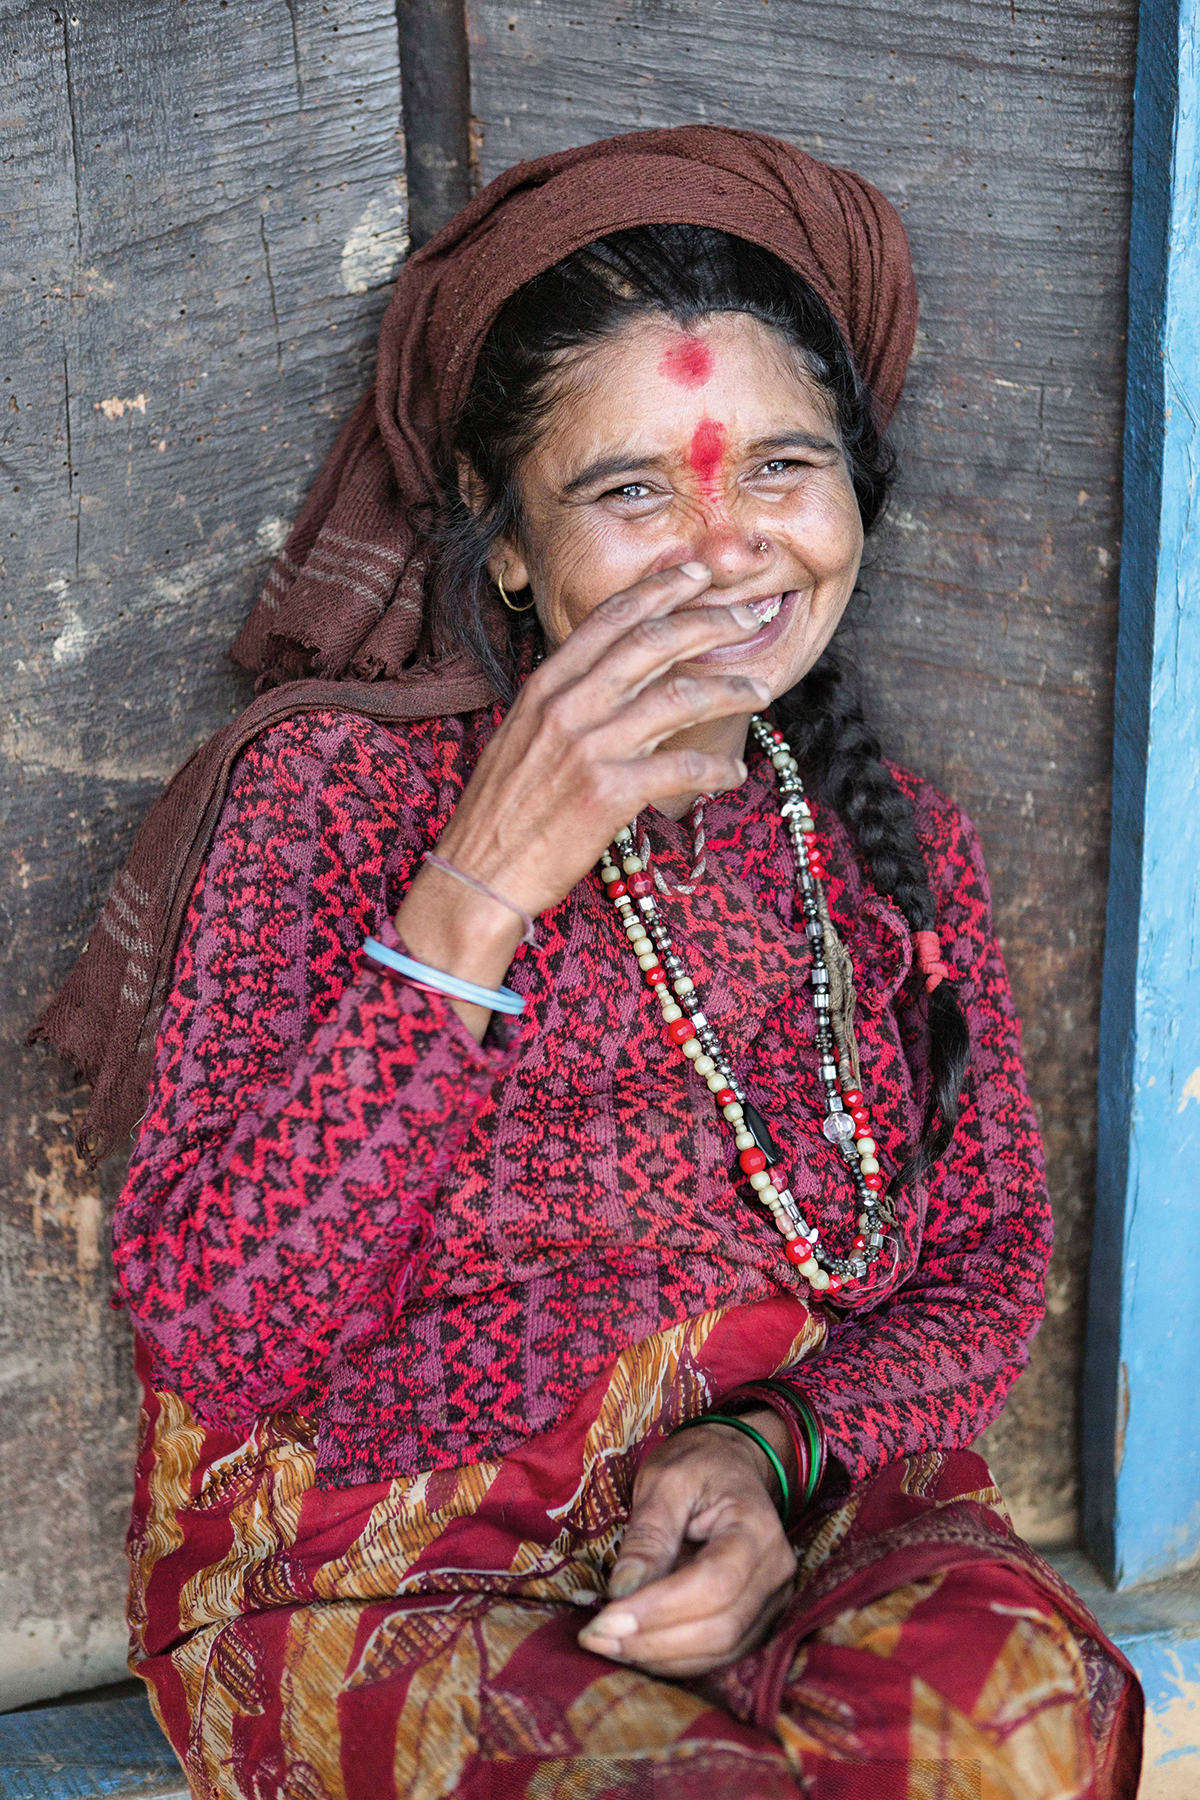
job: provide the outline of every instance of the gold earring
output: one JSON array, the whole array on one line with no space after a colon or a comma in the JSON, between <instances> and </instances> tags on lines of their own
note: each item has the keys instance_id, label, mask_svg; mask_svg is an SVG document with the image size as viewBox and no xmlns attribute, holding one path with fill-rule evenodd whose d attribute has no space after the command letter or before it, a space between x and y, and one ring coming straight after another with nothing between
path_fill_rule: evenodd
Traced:
<instances>
[{"instance_id":1,"label":"gold earring","mask_svg":"<svg viewBox=\"0 0 1200 1800\"><path fill-rule=\"evenodd\" d=\"M495 579L502 600L507 609L519 614L531 609L535 603L533 598L527 603L521 606L515 605L509 597L504 585L503 576L504 570L502 569Z\"/></svg>"}]
</instances>

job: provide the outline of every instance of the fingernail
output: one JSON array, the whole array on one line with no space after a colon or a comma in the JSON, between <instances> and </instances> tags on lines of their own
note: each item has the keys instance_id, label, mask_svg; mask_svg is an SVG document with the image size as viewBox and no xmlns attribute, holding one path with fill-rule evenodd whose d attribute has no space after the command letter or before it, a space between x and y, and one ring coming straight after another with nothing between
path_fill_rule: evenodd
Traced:
<instances>
[{"instance_id":1,"label":"fingernail","mask_svg":"<svg viewBox=\"0 0 1200 1800\"><path fill-rule=\"evenodd\" d=\"M757 678L752 678L752 684L765 702L769 701L772 697L771 689L767 683Z\"/></svg>"},{"instance_id":2,"label":"fingernail","mask_svg":"<svg viewBox=\"0 0 1200 1800\"><path fill-rule=\"evenodd\" d=\"M743 761L739 759L736 766L739 772L739 781L743 782L746 780L748 772L747 766Z\"/></svg>"},{"instance_id":3,"label":"fingernail","mask_svg":"<svg viewBox=\"0 0 1200 1800\"><path fill-rule=\"evenodd\" d=\"M594 1654L606 1657L612 1660L621 1660L621 1646L618 1640L610 1639L585 1632L580 1632L578 1641L585 1649Z\"/></svg>"},{"instance_id":4,"label":"fingernail","mask_svg":"<svg viewBox=\"0 0 1200 1800\"><path fill-rule=\"evenodd\" d=\"M729 609L735 621L744 628L751 626L759 627L763 622L752 609L743 605L734 605Z\"/></svg>"},{"instance_id":5,"label":"fingernail","mask_svg":"<svg viewBox=\"0 0 1200 1800\"><path fill-rule=\"evenodd\" d=\"M698 562L690 562L680 565L681 571L690 579L696 580L711 579L711 570L705 565Z\"/></svg>"},{"instance_id":6,"label":"fingernail","mask_svg":"<svg viewBox=\"0 0 1200 1800\"><path fill-rule=\"evenodd\" d=\"M625 1598L643 1584L646 1572L646 1565L641 1559L630 1558L616 1566L608 1584L608 1593L611 1598Z\"/></svg>"},{"instance_id":7,"label":"fingernail","mask_svg":"<svg viewBox=\"0 0 1200 1800\"><path fill-rule=\"evenodd\" d=\"M587 1629L607 1638L622 1639L636 1633L638 1629L638 1620L631 1612L605 1612L597 1616Z\"/></svg>"}]
</instances>

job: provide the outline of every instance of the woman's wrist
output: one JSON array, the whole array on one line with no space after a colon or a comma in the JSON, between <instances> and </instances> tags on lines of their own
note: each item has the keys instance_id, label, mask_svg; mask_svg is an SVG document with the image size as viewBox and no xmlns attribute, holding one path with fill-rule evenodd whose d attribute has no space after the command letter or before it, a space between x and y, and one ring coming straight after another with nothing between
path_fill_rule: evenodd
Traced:
<instances>
[{"instance_id":1,"label":"woman's wrist","mask_svg":"<svg viewBox=\"0 0 1200 1800\"><path fill-rule=\"evenodd\" d=\"M785 1425L769 1407L753 1407L737 1410L737 1421L749 1427L769 1444L783 1470L787 1484L786 1491L781 1484L778 1470L767 1454L729 1418L723 1418L718 1411L691 1422L697 1427L708 1426L721 1430L723 1437L736 1442L759 1476L777 1511L781 1510L795 1492L798 1470L794 1446Z\"/></svg>"},{"instance_id":2,"label":"woman's wrist","mask_svg":"<svg viewBox=\"0 0 1200 1800\"><path fill-rule=\"evenodd\" d=\"M393 919L396 929L413 958L438 970L485 988L498 989L524 934L522 919L500 902L466 887L427 863L421 866ZM481 1041L491 1016L486 1008L452 998L449 1002L477 1041Z\"/></svg>"}]
</instances>

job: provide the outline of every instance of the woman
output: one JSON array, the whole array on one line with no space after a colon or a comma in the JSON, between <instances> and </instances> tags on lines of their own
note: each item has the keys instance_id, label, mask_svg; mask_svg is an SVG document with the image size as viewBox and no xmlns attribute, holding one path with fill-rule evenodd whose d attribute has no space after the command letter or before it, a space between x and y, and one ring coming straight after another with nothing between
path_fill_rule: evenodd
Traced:
<instances>
[{"instance_id":1,"label":"woman","mask_svg":"<svg viewBox=\"0 0 1200 1800\"><path fill-rule=\"evenodd\" d=\"M976 834L949 800L882 758L843 675L835 638L889 484L882 429L898 397L917 316L906 243L897 216L867 183L757 135L696 127L600 143L509 171L405 268L382 331L377 387L346 428L234 653L274 687L184 769L145 829L76 975L41 1026L93 1075L96 1138L145 1113L116 1224L117 1260L147 1393L130 1548L133 1660L199 1795L649 1794L1132 1796L1141 1706L1132 1672L1076 1598L1014 1534L972 1439L997 1414L1039 1321L1050 1228L1039 1147Z\"/></svg>"}]
</instances>

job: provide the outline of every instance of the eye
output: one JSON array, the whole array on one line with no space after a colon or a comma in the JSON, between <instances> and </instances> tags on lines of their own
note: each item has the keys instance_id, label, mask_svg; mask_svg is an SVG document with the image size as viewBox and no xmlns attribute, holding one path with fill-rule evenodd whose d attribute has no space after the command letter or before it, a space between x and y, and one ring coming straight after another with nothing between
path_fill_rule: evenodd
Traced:
<instances>
[{"instance_id":1,"label":"eye","mask_svg":"<svg viewBox=\"0 0 1200 1800\"><path fill-rule=\"evenodd\" d=\"M803 465L793 459L781 458L774 458L763 464L761 472L771 475L784 474Z\"/></svg>"},{"instance_id":2,"label":"eye","mask_svg":"<svg viewBox=\"0 0 1200 1800\"><path fill-rule=\"evenodd\" d=\"M648 497L651 491L646 484L638 482L631 482L605 491L601 498L617 498L634 501L640 500Z\"/></svg>"}]
</instances>

